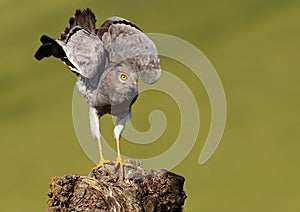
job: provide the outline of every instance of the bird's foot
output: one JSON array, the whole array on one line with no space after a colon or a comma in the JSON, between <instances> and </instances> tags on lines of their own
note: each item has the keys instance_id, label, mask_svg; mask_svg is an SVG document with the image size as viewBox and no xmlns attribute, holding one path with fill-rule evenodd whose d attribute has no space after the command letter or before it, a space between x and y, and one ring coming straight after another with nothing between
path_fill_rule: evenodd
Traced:
<instances>
[{"instance_id":1,"label":"bird's foot","mask_svg":"<svg viewBox=\"0 0 300 212\"><path fill-rule=\"evenodd\" d=\"M120 171L120 173L123 179L124 173L124 166L130 167L134 167L135 165L133 164L124 162L121 157L117 157L116 159L115 166L116 170L118 167Z\"/></svg>"},{"instance_id":2,"label":"bird's foot","mask_svg":"<svg viewBox=\"0 0 300 212\"><path fill-rule=\"evenodd\" d=\"M107 160L106 160L103 158L101 158L98 164L98 165L93 168L94 171L98 171L98 170L100 167L103 171L105 168L105 164L111 164L111 161Z\"/></svg>"}]
</instances>

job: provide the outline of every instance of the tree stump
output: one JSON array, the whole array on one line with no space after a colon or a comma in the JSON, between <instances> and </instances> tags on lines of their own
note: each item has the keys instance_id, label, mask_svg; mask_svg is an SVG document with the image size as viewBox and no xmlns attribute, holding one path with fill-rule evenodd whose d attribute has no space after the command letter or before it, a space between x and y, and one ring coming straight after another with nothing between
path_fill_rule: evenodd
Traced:
<instances>
[{"instance_id":1,"label":"tree stump","mask_svg":"<svg viewBox=\"0 0 300 212\"><path fill-rule=\"evenodd\" d=\"M68 212L82 211L109 212L158 212L162 211L165 212L181 212L186 196L183 190L183 186L185 179L181 176L175 174L165 170L146 170L142 168L142 165L135 161L125 161L134 165L133 167L124 167L124 176L120 176L120 171L115 169L114 164L105 164L105 170L93 170L88 176L70 175L66 175L62 177L52 177L50 180L50 190L48 194L48 212L59 212L57 211Z\"/></svg>"}]
</instances>

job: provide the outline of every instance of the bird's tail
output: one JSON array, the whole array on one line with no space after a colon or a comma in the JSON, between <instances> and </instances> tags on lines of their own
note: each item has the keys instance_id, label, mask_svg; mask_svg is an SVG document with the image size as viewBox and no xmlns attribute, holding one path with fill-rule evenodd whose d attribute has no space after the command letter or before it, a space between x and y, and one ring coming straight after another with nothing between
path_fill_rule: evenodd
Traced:
<instances>
[{"instance_id":1,"label":"bird's tail","mask_svg":"<svg viewBox=\"0 0 300 212\"><path fill-rule=\"evenodd\" d=\"M96 34L96 30L95 26L96 20L94 13L91 11L92 10L88 8L82 11L78 9L75 11L75 15L69 18L69 27L66 27L64 31L64 32L61 33L61 40L63 41L67 39L70 36L69 33L72 33L72 29L76 26L79 26L91 32Z\"/></svg>"}]
</instances>

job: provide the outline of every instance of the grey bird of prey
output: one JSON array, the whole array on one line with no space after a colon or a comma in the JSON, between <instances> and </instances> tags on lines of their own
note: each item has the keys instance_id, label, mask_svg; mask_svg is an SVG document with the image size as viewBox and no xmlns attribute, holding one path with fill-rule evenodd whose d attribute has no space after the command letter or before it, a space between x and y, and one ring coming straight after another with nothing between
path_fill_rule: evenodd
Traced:
<instances>
[{"instance_id":1,"label":"grey bird of prey","mask_svg":"<svg viewBox=\"0 0 300 212\"><path fill-rule=\"evenodd\" d=\"M104 164L111 162L103 158L100 134L99 118L107 113L117 117L114 128L114 136L116 140L118 156L116 160L115 167L120 169L123 173L123 166L128 166L132 165L122 161L120 150L120 139L126 123L131 118L131 106L135 102L138 95L138 80L140 79L148 84L153 84L160 78L161 70L157 49L154 43L133 23L121 17L112 17L105 20L98 30L95 26L96 22L95 14L89 9L84 10L76 10L75 15L68 20L70 26L66 28L59 39L53 39L44 34L40 40L42 44L35 54L37 60L52 56L61 60L78 77L77 84L78 90L82 93L90 107L89 114L91 131L94 138L98 143L100 158L99 164L94 169L100 168L104 169Z\"/></svg>"}]
</instances>

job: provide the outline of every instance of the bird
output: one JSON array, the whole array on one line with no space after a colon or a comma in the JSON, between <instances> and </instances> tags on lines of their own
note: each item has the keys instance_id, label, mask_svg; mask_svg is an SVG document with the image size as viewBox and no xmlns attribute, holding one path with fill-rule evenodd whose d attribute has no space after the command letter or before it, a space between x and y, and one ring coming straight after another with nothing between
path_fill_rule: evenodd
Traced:
<instances>
[{"instance_id":1,"label":"bird","mask_svg":"<svg viewBox=\"0 0 300 212\"><path fill-rule=\"evenodd\" d=\"M120 149L120 139L126 124L130 119L132 115L131 108L138 96L138 81L141 80L147 84L152 84L158 81L161 75L160 61L157 48L153 41L137 26L133 23L125 18L114 16L107 19L96 29L96 16L90 8L82 10L76 9L74 14L69 20L69 26L63 31L58 39L52 38L46 35L42 35L40 39L41 45L34 55L37 60L52 56L61 60L67 67L72 72L77 76L77 87L89 105L89 115L91 134L98 144L100 162L93 168L94 170L105 169L105 164L109 164L113 162L104 158L101 143L101 133L99 119L104 115L109 114L116 117L113 133L116 141L117 155L114 166L122 173L125 166L133 166L123 161Z\"/></svg>"}]
</instances>

